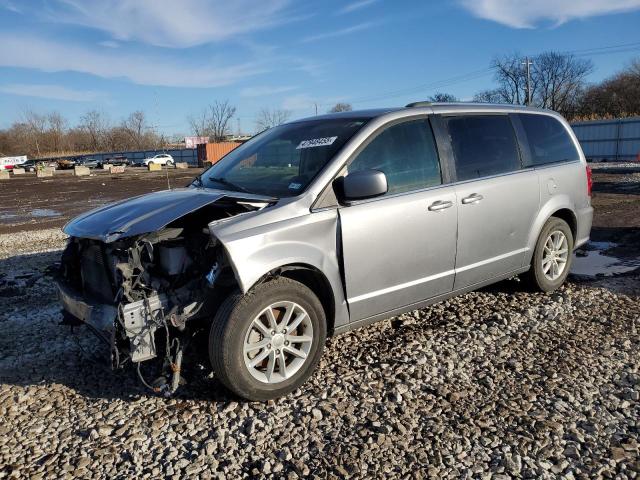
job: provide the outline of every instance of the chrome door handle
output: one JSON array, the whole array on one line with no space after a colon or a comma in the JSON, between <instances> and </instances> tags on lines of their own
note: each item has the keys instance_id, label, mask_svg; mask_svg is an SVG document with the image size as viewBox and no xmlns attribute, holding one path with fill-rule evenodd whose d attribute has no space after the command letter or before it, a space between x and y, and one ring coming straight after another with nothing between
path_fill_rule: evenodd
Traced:
<instances>
[{"instance_id":1,"label":"chrome door handle","mask_svg":"<svg viewBox=\"0 0 640 480\"><path fill-rule=\"evenodd\" d=\"M479 202L483 199L483 195L475 194L475 193L463 198L462 201L463 204L474 204Z\"/></svg>"},{"instance_id":2,"label":"chrome door handle","mask_svg":"<svg viewBox=\"0 0 640 480\"><path fill-rule=\"evenodd\" d=\"M430 211L438 211L443 210L449 208L453 206L453 202L449 201L441 201L439 200L434 202L428 207L429 212Z\"/></svg>"}]
</instances>

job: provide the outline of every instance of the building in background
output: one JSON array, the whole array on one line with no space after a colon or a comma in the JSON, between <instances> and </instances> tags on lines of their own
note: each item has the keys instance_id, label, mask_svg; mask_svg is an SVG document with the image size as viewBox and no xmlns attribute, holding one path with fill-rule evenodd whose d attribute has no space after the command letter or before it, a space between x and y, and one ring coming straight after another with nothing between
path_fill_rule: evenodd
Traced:
<instances>
[{"instance_id":1,"label":"building in background","mask_svg":"<svg viewBox=\"0 0 640 480\"><path fill-rule=\"evenodd\" d=\"M209 137L203 136L188 136L184 137L185 147L186 148L197 148L197 146L201 144L205 144L209 142Z\"/></svg>"}]
</instances>

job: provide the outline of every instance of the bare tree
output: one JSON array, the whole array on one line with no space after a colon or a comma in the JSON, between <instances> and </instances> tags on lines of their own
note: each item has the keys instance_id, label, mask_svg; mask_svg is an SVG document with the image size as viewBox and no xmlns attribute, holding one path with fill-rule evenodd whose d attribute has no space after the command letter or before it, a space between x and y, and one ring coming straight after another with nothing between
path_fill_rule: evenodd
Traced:
<instances>
[{"instance_id":1,"label":"bare tree","mask_svg":"<svg viewBox=\"0 0 640 480\"><path fill-rule=\"evenodd\" d=\"M552 52L547 52L535 57L533 68L533 75L536 80L535 104L540 107L552 109L566 115L574 111L586 85L586 77L594 70L591 60L579 59L574 56Z\"/></svg>"},{"instance_id":2,"label":"bare tree","mask_svg":"<svg viewBox=\"0 0 640 480\"><path fill-rule=\"evenodd\" d=\"M43 139L46 127L46 117L30 110L23 113L23 116L25 125L26 125L30 140L34 145L38 156L40 156L40 144Z\"/></svg>"},{"instance_id":3,"label":"bare tree","mask_svg":"<svg viewBox=\"0 0 640 480\"><path fill-rule=\"evenodd\" d=\"M459 100L458 98L451 94L447 93L439 93L439 92L429 97L428 96L428 101L432 102L447 103L458 102Z\"/></svg>"},{"instance_id":4,"label":"bare tree","mask_svg":"<svg viewBox=\"0 0 640 480\"><path fill-rule=\"evenodd\" d=\"M146 129L148 128L144 112L140 111L135 111L130 114L128 118L123 121L122 126L123 130L129 135L136 148L141 149L144 143L144 137Z\"/></svg>"},{"instance_id":5,"label":"bare tree","mask_svg":"<svg viewBox=\"0 0 640 480\"><path fill-rule=\"evenodd\" d=\"M98 151L106 145L106 136L109 129L108 121L104 114L96 110L90 110L81 117L78 128L88 136L88 140L87 148L95 152Z\"/></svg>"},{"instance_id":6,"label":"bare tree","mask_svg":"<svg viewBox=\"0 0 640 480\"><path fill-rule=\"evenodd\" d=\"M564 114L568 114L576 105L586 84L586 78L593 68L592 63L588 60L578 58L574 56L555 52L546 52L532 58L533 64L531 71L530 82L532 104L539 107L550 108ZM498 85L492 94L503 103L525 104L527 97L527 77L523 62L524 58L517 53L494 59L491 66L496 70L495 79Z\"/></svg>"},{"instance_id":7,"label":"bare tree","mask_svg":"<svg viewBox=\"0 0 640 480\"><path fill-rule=\"evenodd\" d=\"M190 126L191 133L196 136L203 137L208 137L211 133L209 129L209 119L208 110L204 108L200 113L193 115L188 116L187 120Z\"/></svg>"},{"instance_id":8,"label":"bare tree","mask_svg":"<svg viewBox=\"0 0 640 480\"><path fill-rule=\"evenodd\" d=\"M257 117L256 124L257 130L261 132L270 128L280 125L284 123L290 118L291 114L290 110L271 109L263 108L259 113Z\"/></svg>"},{"instance_id":9,"label":"bare tree","mask_svg":"<svg viewBox=\"0 0 640 480\"><path fill-rule=\"evenodd\" d=\"M488 90L484 90L479 92L475 94L473 98L473 102L480 103L492 103L496 104L505 102L500 92L496 89L490 89Z\"/></svg>"},{"instance_id":10,"label":"bare tree","mask_svg":"<svg viewBox=\"0 0 640 480\"><path fill-rule=\"evenodd\" d=\"M224 101L217 101L208 106L196 115L192 115L187 118L188 123L190 124L191 130L196 136L203 136L210 137L217 142L225 140L226 136L228 135L230 122L236 112L236 108L230 105L227 99Z\"/></svg>"},{"instance_id":11,"label":"bare tree","mask_svg":"<svg viewBox=\"0 0 640 480\"><path fill-rule=\"evenodd\" d=\"M224 141L229 132L229 124L237 109L229 104L228 100L224 101L217 101L209 107L210 136L213 137L214 141Z\"/></svg>"},{"instance_id":12,"label":"bare tree","mask_svg":"<svg viewBox=\"0 0 640 480\"><path fill-rule=\"evenodd\" d=\"M491 67L495 69L495 79L498 85L494 92L499 96L502 103L518 104L523 105L526 100L526 92L527 76L522 64L523 57L517 53L493 59ZM532 98L536 88L536 83L534 78L531 78L531 94Z\"/></svg>"},{"instance_id":13,"label":"bare tree","mask_svg":"<svg viewBox=\"0 0 640 480\"><path fill-rule=\"evenodd\" d=\"M67 126L67 122L59 112L52 112L47 115L48 132L48 136L51 140L49 148L53 151L58 152L63 150L63 142L65 141L65 137Z\"/></svg>"},{"instance_id":14,"label":"bare tree","mask_svg":"<svg viewBox=\"0 0 640 480\"><path fill-rule=\"evenodd\" d=\"M351 104L347 103L338 103L332 107L329 111L331 113L343 112L352 111L353 109Z\"/></svg>"}]
</instances>

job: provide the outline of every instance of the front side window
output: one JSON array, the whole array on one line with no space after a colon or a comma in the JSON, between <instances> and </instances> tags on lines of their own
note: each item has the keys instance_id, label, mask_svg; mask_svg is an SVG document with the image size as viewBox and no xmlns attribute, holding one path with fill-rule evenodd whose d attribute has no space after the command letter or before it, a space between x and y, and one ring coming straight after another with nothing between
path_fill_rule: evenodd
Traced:
<instances>
[{"instance_id":1,"label":"front side window","mask_svg":"<svg viewBox=\"0 0 640 480\"><path fill-rule=\"evenodd\" d=\"M556 119L547 115L527 114L517 114L521 122L529 145L530 153L530 166L542 165L552 163L574 160L578 160L580 156L570 136L562 124Z\"/></svg>"},{"instance_id":2,"label":"front side window","mask_svg":"<svg viewBox=\"0 0 640 480\"><path fill-rule=\"evenodd\" d=\"M269 196L278 198L296 196L302 193L322 169L328 164L343 145L358 131L362 128L368 119L364 118L337 118L305 121L281 125L263 132L229 153L204 173L199 179L201 186L208 188L217 188Z\"/></svg>"},{"instance_id":3,"label":"front side window","mask_svg":"<svg viewBox=\"0 0 640 480\"><path fill-rule=\"evenodd\" d=\"M399 193L416 190L438 185L442 183L439 159L431 127L426 119L422 119L399 123L388 128L378 135L362 150L348 167L348 172L371 169L379 170L386 174L388 186L388 194Z\"/></svg>"},{"instance_id":4,"label":"front side window","mask_svg":"<svg viewBox=\"0 0 640 480\"><path fill-rule=\"evenodd\" d=\"M520 168L520 157L513 128L508 115L475 115L472 116L446 117L446 121L454 155L457 180L462 181L516 171Z\"/></svg>"}]
</instances>

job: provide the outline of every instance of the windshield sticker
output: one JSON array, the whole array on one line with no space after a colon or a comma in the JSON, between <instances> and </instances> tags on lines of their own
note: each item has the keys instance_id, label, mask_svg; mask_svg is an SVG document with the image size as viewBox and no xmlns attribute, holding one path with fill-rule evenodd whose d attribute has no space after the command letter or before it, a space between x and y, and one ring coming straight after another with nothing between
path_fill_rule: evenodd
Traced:
<instances>
[{"instance_id":1,"label":"windshield sticker","mask_svg":"<svg viewBox=\"0 0 640 480\"><path fill-rule=\"evenodd\" d=\"M326 146L332 145L338 137L334 136L332 137L328 137L320 138L305 140L301 141L299 145L295 149L302 149L315 147Z\"/></svg>"},{"instance_id":2,"label":"windshield sticker","mask_svg":"<svg viewBox=\"0 0 640 480\"><path fill-rule=\"evenodd\" d=\"M290 183L288 187L289 190L297 190L301 188L302 186L302 184L300 183Z\"/></svg>"}]
</instances>

